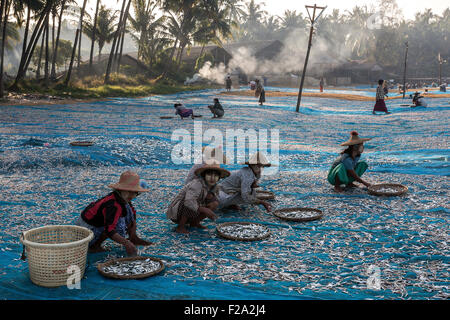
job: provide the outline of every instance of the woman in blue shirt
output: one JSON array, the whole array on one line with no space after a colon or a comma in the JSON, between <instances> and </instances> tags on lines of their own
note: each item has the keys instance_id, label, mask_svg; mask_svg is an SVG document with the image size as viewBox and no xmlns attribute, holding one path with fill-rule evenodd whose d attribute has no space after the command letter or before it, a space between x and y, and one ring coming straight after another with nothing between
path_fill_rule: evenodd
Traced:
<instances>
[{"instance_id":1,"label":"woman in blue shirt","mask_svg":"<svg viewBox=\"0 0 450 320\"><path fill-rule=\"evenodd\" d=\"M351 136L349 140L341 144L341 146L348 146L334 162L328 173L328 181L333 185L336 192L341 192L344 190L340 187L343 184L349 187L357 187L352 183L356 181L363 184L369 188L370 184L359 177L367 170L368 166L365 161L359 161L364 149L363 143L371 138L359 138L357 131L352 131Z\"/></svg>"}]
</instances>

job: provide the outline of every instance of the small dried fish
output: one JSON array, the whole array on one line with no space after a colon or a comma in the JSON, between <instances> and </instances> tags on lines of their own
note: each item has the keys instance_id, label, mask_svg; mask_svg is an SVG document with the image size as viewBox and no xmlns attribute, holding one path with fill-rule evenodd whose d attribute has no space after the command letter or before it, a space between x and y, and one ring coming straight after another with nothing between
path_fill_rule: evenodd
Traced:
<instances>
[{"instance_id":1,"label":"small dried fish","mask_svg":"<svg viewBox=\"0 0 450 320\"><path fill-rule=\"evenodd\" d=\"M270 230L264 226L257 224L239 224L234 224L223 226L218 227L218 230L222 233L229 236L244 239L248 239L262 237L268 234Z\"/></svg>"},{"instance_id":2,"label":"small dried fish","mask_svg":"<svg viewBox=\"0 0 450 320\"><path fill-rule=\"evenodd\" d=\"M126 261L118 261L114 263L103 268L104 272L122 276L137 275L149 273L153 272L159 269L162 265L157 261L149 259L144 260Z\"/></svg>"}]
</instances>

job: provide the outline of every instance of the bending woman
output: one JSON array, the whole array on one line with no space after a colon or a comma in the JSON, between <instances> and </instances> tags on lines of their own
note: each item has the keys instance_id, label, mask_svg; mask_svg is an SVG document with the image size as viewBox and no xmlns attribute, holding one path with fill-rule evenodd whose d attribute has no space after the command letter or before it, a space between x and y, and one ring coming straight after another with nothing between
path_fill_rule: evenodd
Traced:
<instances>
[{"instance_id":1,"label":"bending woman","mask_svg":"<svg viewBox=\"0 0 450 320\"><path fill-rule=\"evenodd\" d=\"M363 143L371 138L359 138L357 131L352 131L351 136L349 140L341 144L341 146L348 146L334 162L328 173L328 182L333 185L336 192L342 192L341 184L347 187L357 187L352 183L356 181L368 187L372 185L360 178L368 167L367 163L364 161L359 161L364 149Z\"/></svg>"}]
</instances>

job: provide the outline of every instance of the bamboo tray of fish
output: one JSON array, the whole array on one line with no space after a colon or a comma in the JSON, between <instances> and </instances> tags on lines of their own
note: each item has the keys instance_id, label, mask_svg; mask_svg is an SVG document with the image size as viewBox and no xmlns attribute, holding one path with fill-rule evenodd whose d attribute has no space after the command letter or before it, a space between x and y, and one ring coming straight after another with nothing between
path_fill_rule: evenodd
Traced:
<instances>
[{"instance_id":1,"label":"bamboo tray of fish","mask_svg":"<svg viewBox=\"0 0 450 320\"><path fill-rule=\"evenodd\" d=\"M69 145L76 146L91 146L95 143L91 141L74 141L69 143L71 144Z\"/></svg>"},{"instance_id":2,"label":"bamboo tray of fish","mask_svg":"<svg viewBox=\"0 0 450 320\"><path fill-rule=\"evenodd\" d=\"M97 269L102 276L115 279L141 279L153 276L163 271L165 267L162 261L159 259L151 257L145 257L139 256L137 257L131 257L114 259L97 265Z\"/></svg>"},{"instance_id":3,"label":"bamboo tray of fish","mask_svg":"<svg viewBox=\"0 0 450 320\"><path fill-rule=\"evenodd\" d=\"M304 222L316 220L321 219L323 215L322 211L318 209L305 207L294 207L292 208L286 208L275 210L273 213L275 216L283 220L289 221L300 222Z\"/></svg>"},{"instance_id":4,"label":"bamboo tray of fish","mask_svg":"<svg viewBox=\"0 0 450 320\"><path fill-rule=\"evenodd\" d=\"M260 224L251 222L226 222L228 223L223 223L217 226L217 232L219 236L226 239L238 241L256 241L265 239L270 236L270 230L266 227Z\"/></svg>"},{"instance_id":5,"label":"bamboo tray of fish","mask_svg":"<svg viewBox=\"0 0 450 320\"><path fill-rule=\"evenodd\" d=\"M275 195L274 193L270 191L260 190L256 190L256 195L257 199L262 200L273 200L275 199Z\"/></svg>"},{"instance_id":6,"label":"bamboo tray of fish","mask_svg":"<svg viewBox=\"0 0 450 320\"><path fill-rule=\"evenodd\" d=\"M399 196L404 194L408 191L407 187L400 184L389 184L385 183L387 184L381 184L371 185L368 189L368 193L377 196Z\"/></svg>"}]
</instances>

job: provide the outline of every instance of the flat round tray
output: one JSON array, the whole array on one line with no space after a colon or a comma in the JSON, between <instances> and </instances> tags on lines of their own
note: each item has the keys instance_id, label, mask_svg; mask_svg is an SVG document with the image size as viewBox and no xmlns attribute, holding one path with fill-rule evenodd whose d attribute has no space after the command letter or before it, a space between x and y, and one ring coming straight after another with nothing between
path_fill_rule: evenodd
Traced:
<instances>
[{"instance_id":1,"label":"flat round tray","mask_svg":"<svg viewBox=\"0 0 450 320\"><path fill-rule=\"evenodd\" d=\"M371 185L368 189L368 193L377 196L399 196L404 194L408 191L407 187L400 184L391 184L385 183L387 184L381 184ZM397 190L395 191L390 191L392 190Z\"/></svg>"},{"instance_id":2,"label":"flat round tray","mask_svg":"<svg viewBox=\"0 0 450 320\"><path fill-rule=\"evenodd\" d=\"M202 115L194 115L194 118L198 118L202 117Z\"/></svg>"},{"instance_id":3,"label":"flat round tray","mask_svg":"<svg viewBox=\"0 0 450 320\"><path fill-rule=\"evenodd\" d=\"M76 146L91 146L95 143L91 141L74 141L69 143L71 144L69 145Z\"/></svg>"},{"instance_id":4,"label":"flat round tray","mask_svg":"<svg viewBox=\"0 0 450 320\"><path fill-rule=\"evenodd\" d=\"M400 104L400 106L410 106L410 104Z\"/></svg>"},{"instance_id":5,"label":"flat round tray","mask_svg":"<svg viewBox=\"0 0 450 320\"><path fill-rule=\"evenodd\" d=\"M164 270L165 267L163 263L160 259L149 257L137 256L139 257L130 257L114 259L108 261L97 265L97 269L100 274L105 277L116 279L141 279L156 275L157 274ZM149 259L160 263L160 268L152 272L142 274L132 275L119 275L111 273L107 273L102 270L108 266L117 262L126 261L144 260Z\"/></svg>"},{"instance_id":6,"label":"flat round tray","mask_svg":"<svg viewBox=\"0 0 450 320\"><path fill-rule=\"evenodd\" d=\"M171 116L160 116L160 119L172 119L175 117Z\"/></svg>"},{"instance_id":7,"label":"flat round tray","mask_svg":"<svg viewBox=\"0 0 450 320\"><path fill-rule=\"evenodd\" d=\"M323 214L321 210L313 208L303 207L293 207L291 208L285 208L276 210L272 212L275 216L283 220L290 221L300 222L304 222L316 220L322 218ZM289 217L282 214L285 212L295 212L298 211L307 211L311 212L312 211L317 213L316 215L309 217Z\"/></svg>"},{"instance_id":8,"label":"flat round tray","mask_svg":"<svg viewBox=\"0 0 450 320\"><path fill-rule=\"evenodd\" d=\"M218 225L216 228L218 235L222 237L223 238L236 241L256 241L265 239L269 237L270 235L270 230L265 227L261 224L252 222L228 222ZM267 229L267 233L263 235L257 237L251 238L242 238L229 235L224 233L220 231L220 228L226 226L233 225L235 224L245 225L252 224L262 226Z\"/></svg>"},{"instance_id":9,"label":"flat round tray","mask_svg":"<svg viewBox=\"0 0 450 320\"><path fill-rule=\"evenodd\" d=\"M273 200L275 199L275 195L274 193L270 191L260 190L256 190L256 197L260 200Z\"/></svg>"}]
</instances>

